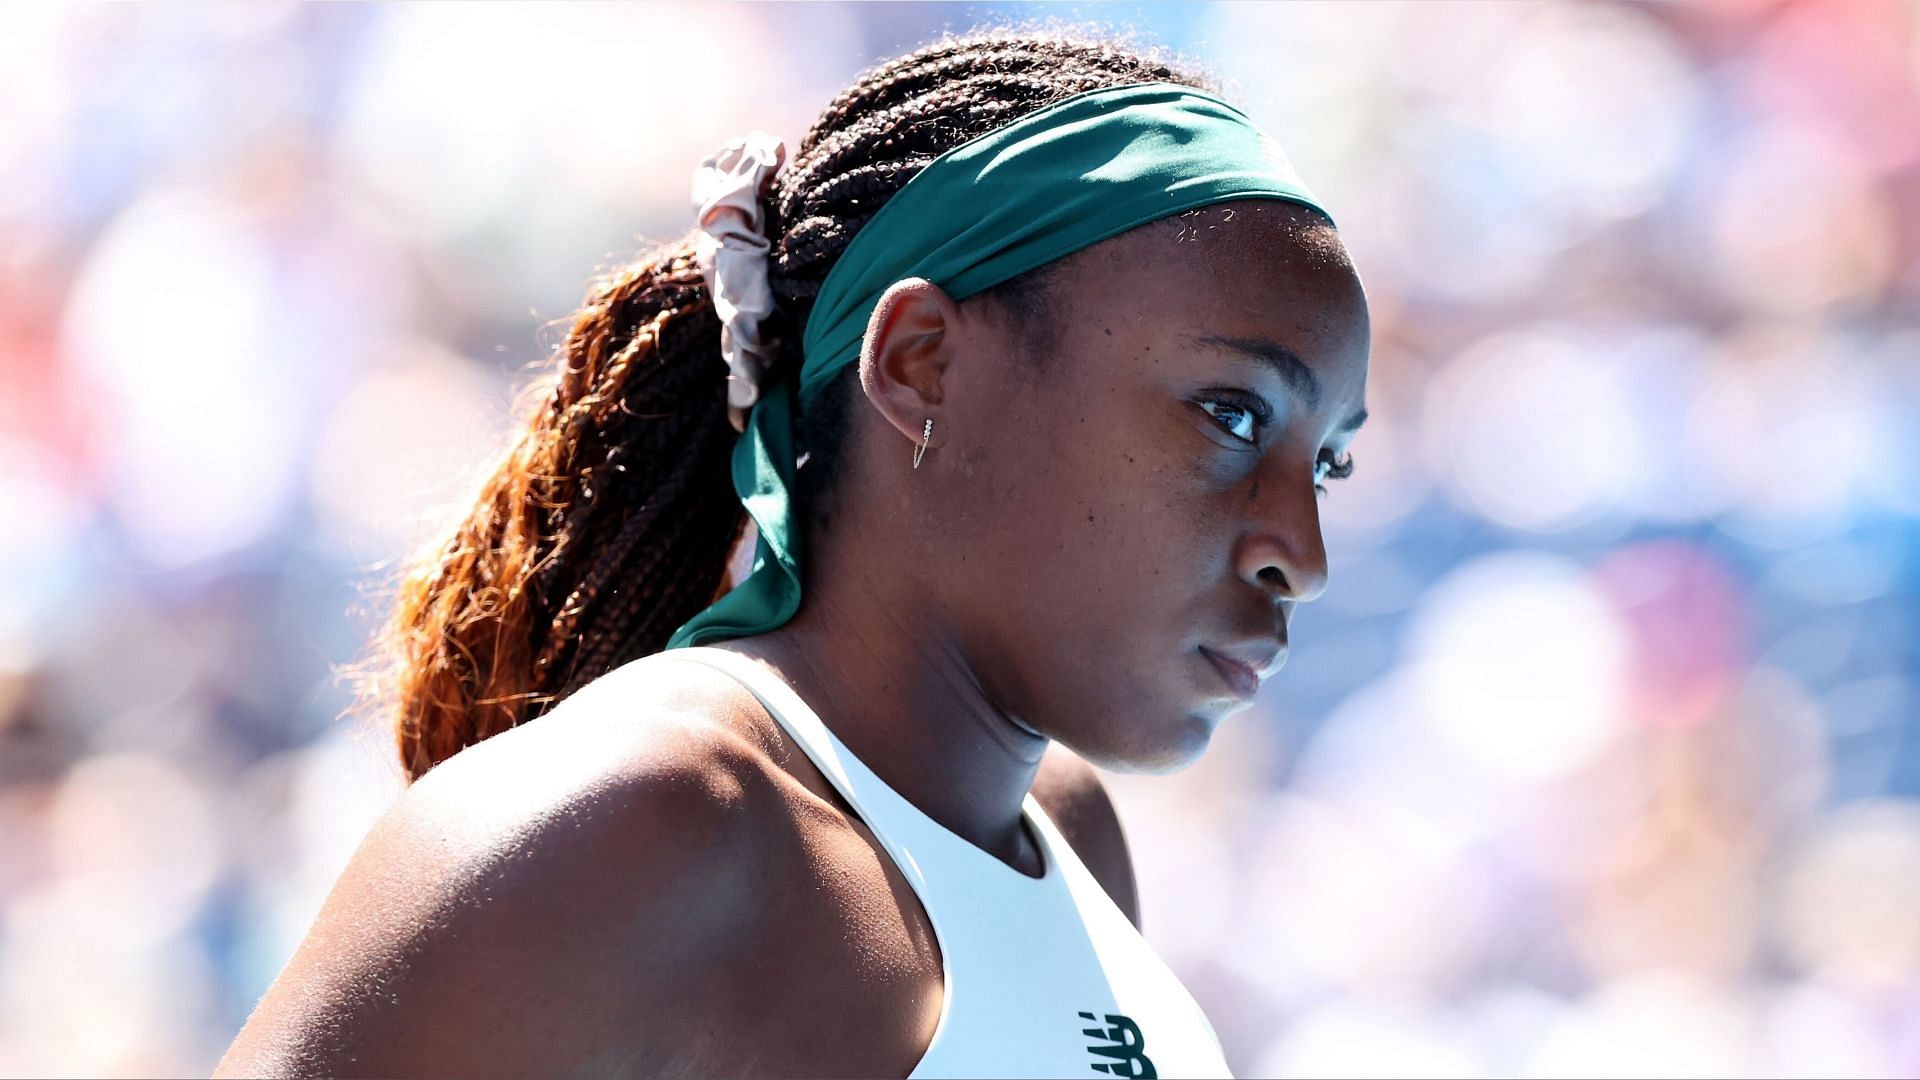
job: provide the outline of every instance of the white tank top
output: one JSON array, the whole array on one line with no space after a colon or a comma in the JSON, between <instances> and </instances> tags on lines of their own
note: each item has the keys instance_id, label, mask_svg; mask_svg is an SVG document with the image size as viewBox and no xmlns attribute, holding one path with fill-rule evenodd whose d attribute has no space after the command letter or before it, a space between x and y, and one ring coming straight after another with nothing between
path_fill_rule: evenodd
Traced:
<instances>
[{"instance_id":1,"label":"white tank top","mask_svg":"<svg viewBox=\"0 0 1920 1080\"><path fill-rule=\"evenodd\" d=\"M940 825L888 786L855 757L785 681L752 659L723 649L697 646L672 652L727 672L753 692L880 840L924 905L939 946L945 988L942 1009L931 1043L909 1077L1231 1077L1212 1025L1190 993L1092 876L1030 793L1024 798L1024 815L1045 860L1042 877L1029 877Z\"/></svg>"}]
</instances>

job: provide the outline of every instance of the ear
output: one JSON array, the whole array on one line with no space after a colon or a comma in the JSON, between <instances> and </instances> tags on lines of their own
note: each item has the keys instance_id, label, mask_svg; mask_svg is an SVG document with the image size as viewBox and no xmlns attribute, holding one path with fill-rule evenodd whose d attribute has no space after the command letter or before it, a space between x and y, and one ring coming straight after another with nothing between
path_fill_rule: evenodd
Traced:
<instances>
[{"instance_id":1,"label":"ear","mask_svg":"<svg viewBox=\"0 0 1920 1080\"><path fill-rule=\"evenodd\" d=\"M956 346L961 317L960 306L935 284L923 278L908 278L892 284L877 302L863 341L860 369L861 388L874 407L915 446L921 445L927 419L938 419L945 396L942 383L958 351ZM937 448L945 439L937 423L928 445Z\"/></svg>"}]
</instances>

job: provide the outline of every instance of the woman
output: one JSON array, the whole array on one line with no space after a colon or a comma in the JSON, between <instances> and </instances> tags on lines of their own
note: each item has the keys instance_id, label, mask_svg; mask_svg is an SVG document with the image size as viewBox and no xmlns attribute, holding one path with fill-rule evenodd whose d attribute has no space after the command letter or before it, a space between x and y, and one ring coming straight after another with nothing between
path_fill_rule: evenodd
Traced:
<instances>
[{"instance_id":1,"label":"woman","mask_svg":"<svg viewBox=\"0 0 1920 1080\"><path fill-rule=\"evenodd\" d=\"M1362 419L1369 332L1363 289L1328 219L1269 140L1195 77L1105 41L995 32L948 41L878 67L833 102L793 155L759 134L731 144L697 175L701 227L603 284L576 320L551 385L467 522L408 578L390 642L407 791L364 841L304 942L221 1062L219 1074L779 1076L1226 1075L1212 1025L1139 934L1131 868L1115 816L1090 766L1159 773L1187 765L1284 657L1290 610L1326 585L1317 500ZM744 582L724 578L750 511L755 560Z\"/></svg>"}]
</instances>

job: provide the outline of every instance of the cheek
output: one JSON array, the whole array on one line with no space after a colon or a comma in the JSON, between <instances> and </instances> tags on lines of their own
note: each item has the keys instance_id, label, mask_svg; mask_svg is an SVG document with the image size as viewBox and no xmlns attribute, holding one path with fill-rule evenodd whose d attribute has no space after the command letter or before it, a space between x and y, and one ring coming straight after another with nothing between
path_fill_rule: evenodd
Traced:
<instances>
[{"instance_id":1,"label":"cheek","mask_svg":"<svg viewBox=\"0 0 1920 1080\"><path fill-rule=\"evenodd\" d=\"M1207 607L1217 604L1227 544L1219 525L1229 498L1216 455L1188 450L1193 433L1140 432L1101 422L1101 415L1068 412L1029 425L1008 424L1004 438L956 463L956 494L963 503L943 541L967 560L956 568L954 601L996 700L1115 758L1136 763L1185 760L1205 744L1206 725L1195 719L1194 694L1204 691L1206 674L1187 653L1207 626Z\"/></svg>"},{"instance_id":2,"label":"cheek","mask_svg":"<svg viewBox=\"0 0 1920 1080\"><path fill-rule=\"evenodd\" d=\"M1139 624L1181 617L1224 563L1226 540L1221 526L1227 493L1216 457L1190 432L1143 429L1141 405L1123 409L1063 410L1032 422L1015 419L993 445L975 447L958 466L962 508L944 535L970 554L965 579L972 594L993 596L1017 635L1023 628L1076 639L1104 638L1110 646Z\"/></svg>"}]
</instances>

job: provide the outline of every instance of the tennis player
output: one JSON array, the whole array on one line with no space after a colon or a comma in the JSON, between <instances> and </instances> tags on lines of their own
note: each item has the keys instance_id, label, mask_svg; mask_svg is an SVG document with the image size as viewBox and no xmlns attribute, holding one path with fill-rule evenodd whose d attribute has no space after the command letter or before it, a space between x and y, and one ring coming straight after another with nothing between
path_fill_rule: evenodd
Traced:
<instances>
[{"instance_id":1,"label":"tennis player","mask_svg":"<svg viewBox=\"0 0 1920 1080\"><path fill-rule=\"evenodd\" d=\"M1188 765L1285 659L1289 615L1327 584L1318 503L1362 420L1370 331L1364 291L1328 215L1269 137L1199 77L1117 43L999 30L947 40L873 69L831 103L794 151L759 131L728 143L694 173L695 225L688 236L595 283L510 449L463 522L411 569L382 649L407 790L370 833L216 1075L487 1076L1193 1077L1229 1075L1212 1023L1142 936L1127 845L1093 766L1157 775Z\"/></svg>"}]
</instances>

